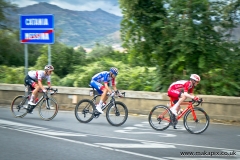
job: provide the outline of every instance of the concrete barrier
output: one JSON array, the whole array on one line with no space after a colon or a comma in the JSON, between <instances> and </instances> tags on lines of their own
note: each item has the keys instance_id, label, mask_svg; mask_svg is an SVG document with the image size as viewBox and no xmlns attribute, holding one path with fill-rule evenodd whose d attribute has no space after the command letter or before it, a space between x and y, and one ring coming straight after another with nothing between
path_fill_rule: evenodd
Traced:
<instances>
[{"instance_id":1,"label":"concrete barrier","mask_svg":"<svg viewBox=\"0 0 240 160\"><path fill-rule=\"evenodd\" d=\"M201 107L206 111L212 120L224 121L235 122L240 122L240 97L219 96L207 95L199 95L199 97L203 98L204 102ZM151 109L155 106L160 104L165 106L169 102L169 98L166 93L153 92L135 91L125 90L126 94L126 98L118 98L115 100L121 101L127 105L129 113L136 114L148 115ZM58 102L61 110L74 110L76 103L82 99L90 99L94 97L89 96L90 88L66 87L57 86L53 86L53 88L58 88L58 94L54 95L54 97ZM18 84L0 84L0 105L10 105L12 101L15 96L24 94L24 85ZM183 109L186 106L182 106Z\"/></svg>"}]
</instances>

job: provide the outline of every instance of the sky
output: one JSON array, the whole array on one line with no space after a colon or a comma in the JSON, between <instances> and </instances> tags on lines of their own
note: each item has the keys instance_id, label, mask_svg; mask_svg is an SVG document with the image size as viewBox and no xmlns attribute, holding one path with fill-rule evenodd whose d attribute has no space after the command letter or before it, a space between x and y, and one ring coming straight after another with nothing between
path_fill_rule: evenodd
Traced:
<instances>
[{"instance_id":1,"label":"sky","mask_svg":"<svg viewBox=\"0 0 240 160\"><path fill-rule=\"evenodd\" d=\"M12 3L16 4L20 7L24 7L30 5L36 4L40 2L47 2L47 3L59 6L60 8L72 10L77 11L93 11L99 8L100 8L105 11L119 16L122 16L121 11L119 7L118 0L7 0L10 1Z\"/></svg>"}]
</instances>

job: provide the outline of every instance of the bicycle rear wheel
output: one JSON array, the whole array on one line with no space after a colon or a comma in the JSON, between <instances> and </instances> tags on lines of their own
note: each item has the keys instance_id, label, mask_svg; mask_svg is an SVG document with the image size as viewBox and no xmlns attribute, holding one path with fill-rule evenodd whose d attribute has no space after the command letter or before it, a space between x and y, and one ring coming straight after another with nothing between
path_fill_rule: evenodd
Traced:
<instances>
[{"instance_id":1,"label":"bicycle rear wheel","mask_svg":"<svg viewBox=\"0 0 240 160\"><path fill-rule=\"evenodd\" d=\"M115 101L115 105L112 105L112 102L108 107L106 113L106 118L110 125L111 124L113 126L119 126L125 123L128 117L128 110L125 104L121 102L117 101Z\"/></svg>"},{"instance_id":2,"label":"bicycle rear wheel","mask_svg":"<svg viewBox=\"0 0 240 160\"><path fill-rule=\"evenodd\" d=\"M12 102L11 105L11 110L14 117L19 118L23 118L27 113L27 109L26 109L28 106L28 98L22 95L18 95L20 96L15 97Z\"/></svg>"},{"instance_id":3,"label":"bicycle rear wheel","mask_svg":"<svg viewBox=\"0 0 240 160\"><path fill-rule=\"evenodd\" d=\"M75 116L78 121L83 123L87 123L91 121L93 119L94 115L93 116L94 110L94 105L92 101L88 99L84 99L80 101L79 102L76 106L75 109Z\"/></svg>"},{"instance_id":4,"label":"bicycle rear wheel","mask_svg":"<svg viewBox=\"0 0 240 160\"><path fill-rule=\"evenodd\" d=\"M168 107L161 105L157 105L159 106L155 106L150 112L148 118L149 123L152 128L158 131L162 131L166 129L170 126L171 118L171 112L168 108Z\"/></svg>"},{"instance_id":5,"label":"bicycle rear wheel","mask_svg":"<svg viewBox=\"0 0 240 160\"><path fill-rule=\"evenodd\" d=\"M42 100L42 102L40 102L39 108L38 112L39 110L39 115L41 119L47 121L51 120L57 115L59 107L58 104L55 99L51 98L49 98L45 100Z\"/></svg>"},{"instance_id":6,"label":"bicycle rear wheel","mask_svg":"<svg viewBox=\"0 0 240 160\"><path fill-rule=\"evenodd\" d=\"M198 134L202 133L208 128L210 121L209 117L206 112L203 109L196 107L195 106L194 110L197 119L195 121L193 116L194 115L189 113L192 113L191 110L187 111L184 117L183 124L184 122L184 127L185 127L187 131L193 134Z\"/></svg>"}]
</instances>

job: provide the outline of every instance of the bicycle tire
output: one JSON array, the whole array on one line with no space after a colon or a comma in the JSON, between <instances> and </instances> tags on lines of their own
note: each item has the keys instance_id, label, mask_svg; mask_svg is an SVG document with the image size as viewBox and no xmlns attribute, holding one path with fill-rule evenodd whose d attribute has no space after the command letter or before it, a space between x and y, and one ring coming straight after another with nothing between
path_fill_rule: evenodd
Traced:
<instances>
[{"instance_id":1,"label":"bicycle tire","mask_svg":"<svg viewBox=\"0 0 240 160\"><path fill-rule=\"evenodd\" d=\"M111 103L108 107L106 113L106 118L109 124L111 124L113 126L119 126L123 125L126 121L128 117L128 111L127 107L124 103L117 101L115 101L115 104L114 107Z\"/></svg>"},{"instance_id":2,"label":"bicycle tire","mask_svg":"<svg viewBox=\"0 0 240 160\"><path fill-rule=\"evenodd\" d=\"M47 100L42 100L39 105L38 108L39 115L42 120L49 121L51 120L57 115L59 107L57 102L56 100L52 98L48 98Z\"/></svg>"},{"instance_id":3,"label":"bicycle tire","mask_svg":"<svg viewBox=\"0 0 240 160\"><path fill-rule=\"evenodd\" d=\"M94 109L94 105L92 101L88 99L84 99L80 101L79 101L75 108L75 116L78 121L82 123L87 123L91 121L94 117L94 113L93 115Z\"/></svg>"},{"instance_id":4,"label":"bicycle tire","mask_svg":"<svg viewBox=\"0 0 240 160\"><path fill-rule=\"evenodd\" d=\"M11 104L11 111L14 117L19 118L24 118L22 117L26 116L27 112L27 109L24 108L24 106L28 106L28 98L22 95L17 95L19 96L16 96L13 100Z\"/></svg>"},{"instance_id":5,"label":"bicycle tire","mask_svg":"<svg viewBox=\"0 0 240 160\"><path fill-rule=\"evenodd\" d=\"M189 133L194 134L200 134L204 132L208 127L210 122L210 119L206 112L201 108L197 107L194 107L194 110L196 114L197 118L197 119L195 122L193 119L192 114L189 114L193 112L191 110L187 111L185 115L183 120L184 126ZM200 129L201 130L195 130L198 126Z\"/></svg>"},{"instance_id":6,"label":"bicycle tire","mask_svg":"<svg viewBox=\"0 0 240 160\"><path fill-rule=\"evenodd\" d=\"M170 126L171 122L171 112L167 106L162 105L158 105L154 107L153 107L149 114L148 119L150 126L154 129L158 131L162 131L167 129Z\"/></svg>"}]
</instances>

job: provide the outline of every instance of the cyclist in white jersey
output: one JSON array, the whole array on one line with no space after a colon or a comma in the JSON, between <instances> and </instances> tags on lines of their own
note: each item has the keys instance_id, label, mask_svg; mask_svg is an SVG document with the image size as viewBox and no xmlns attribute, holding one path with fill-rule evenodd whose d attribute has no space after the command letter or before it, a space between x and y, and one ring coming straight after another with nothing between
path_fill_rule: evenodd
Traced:
<instances>
[{"instance_id":1,"label":"cyclist in white jersey","mask_svg":"<svg viewBox=\"0 0 240 160\"><path fill-rule=\"evenodd\" d=\"M51 88L51 74L54 69L55 68L51 65L46 65L44 68L44 70L29 71L27 76L25 78L25 84L30 86L31 90L33 91L29 102L27 103L31 105L36 105L36 101L38 100L38 92L40 89L44 92L46 92L46 89L43 87L42 80L47 80L48 87Z\"/></svg>"},{"instance_id":2,"label":"cyclist in white jersey","mask_svg":"<svg viewBox=\"0 0 240 160\"><path fill-rule=\"evenodd\" d=\"M114 67L113 67L109 70L111 71L105 71L98 73L92 77L92 79L90 83L91 86L97 90L99 94L101 94L100 102L99 103L96 107L96 110L97 108L98 112L103 113L102 109L101 108L104 102L105 103L107 99L107 93L110 93L111 96L113 96L115 95L115 92L120 95L121 96L116 87L115 79L118 74L118 69ZM112 87L114 91L116 91L112 92L108 85L109 83Z\"/></svg>"}]
</instances>

